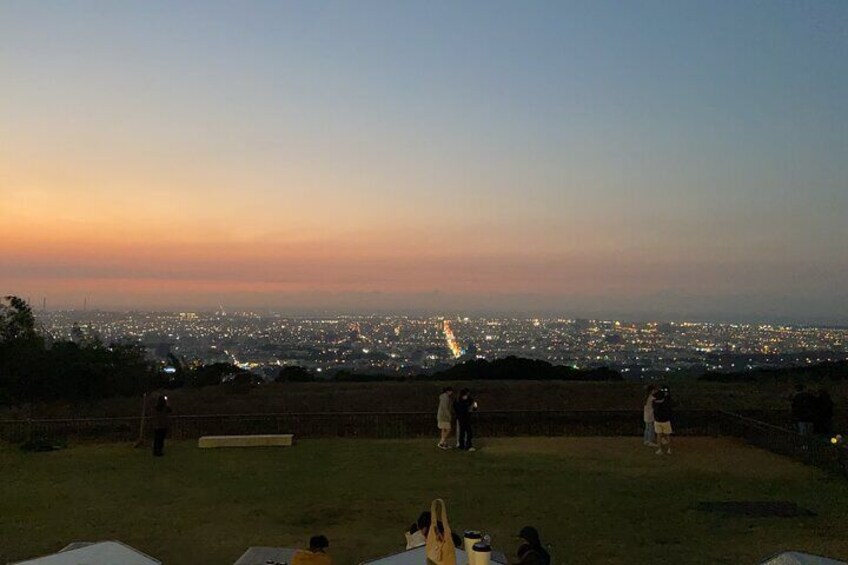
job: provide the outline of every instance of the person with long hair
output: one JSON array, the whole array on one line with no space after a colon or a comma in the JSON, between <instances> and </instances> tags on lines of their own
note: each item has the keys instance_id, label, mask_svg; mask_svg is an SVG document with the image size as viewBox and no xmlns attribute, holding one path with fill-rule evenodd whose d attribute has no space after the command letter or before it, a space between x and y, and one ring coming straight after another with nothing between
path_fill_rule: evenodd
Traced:
<instances>
[{"instance_id":1,"label":"person with long hair","mask_svg":"<svg viewBox=\"0 0 848 565\"><path fill-rule=\"evenodd\" d=\"M550 565L551 559L549 554L541 542L539 534L535 527L529 526L525 526L519 533L519 537L521 542L517 551L517 555L519 560L515 565Z\"/></svg>"},{"instance_id":2,"label":"person with long hair","mask_svg":"<svg viewBox=\"0 0 848 565\"><path fill-rule=\"evenodd\" d=\"M644 445L652 447L657 447L655 425L655 420L653 408L653 403L655 399L655 394L658 388L654 383L647 387L647 397L643 409L643 416L644 428L643 441Z\"/></svg>"},{"instance_id":3,"label":"person with long hair","mask_svg":"<svg viewBox=\"0 0 848 565\"><path fill-rule=\"evenodd\" d=\"M431 514L429 510L421 513L417 521L410 526L405 534L406 540L406 550L412 549L426 545L426 540L428 531L431 524Z\"/></svg>"},{"instance_id":4,"label":"person with long hair","mask_svg":"<svg viewBox=\"0 0 848 565\"><path fill-rule=\"evenodd\" d=\"M326 536L322 535L317 535L310 538L308 549L300 550L295 553L292 560L292 565L332 565L332 560L328 554L329 542Z\"/></svg>"},{"instance_id":5,"label":"person with long hair","mask_svg":"<svg viewBox=\"0 0 848 565\"><path fill-rule=\"evenodd\" d=\"M452 427L452 423L455 418L452 399L454 390L452 387L445 387L439 397L439 402L437 412L437 425L440 432L440 440L437 445L442 449L449 449L449 445L447 444L447 440L450 435Z\"/></svg>"}]
</instances>

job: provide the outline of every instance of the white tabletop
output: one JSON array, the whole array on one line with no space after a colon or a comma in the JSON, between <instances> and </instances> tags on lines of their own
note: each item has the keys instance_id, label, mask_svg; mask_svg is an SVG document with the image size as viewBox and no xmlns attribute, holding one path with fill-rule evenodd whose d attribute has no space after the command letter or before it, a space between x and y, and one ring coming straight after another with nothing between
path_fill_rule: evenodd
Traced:
<instances>
[{"instance_id":1,"label":"white tabletop","mask_svg":"<svg viewBox=\"0 0 848 565\"><path fill-rule=\"evenodd\" d=\"M233 565L266 565L269 563L290 563L297 549L274 547L250 547L245 552Z\"/></svg>"},{"instance_id":2,"label":"white tabletop","mask_svg":"<svg viewBox=\"0 0 848 565\"><path fill-rule=\"evenodd\" d=\"M107 541L87 544L80 543L73 544L61 552L17 563L19 565L113 565L117 563L124 565L161 565L161 562L137 550L117 541Z\"/></svg>"},{"instance_id":3,"label":"white tabletop","mask_svg":"<svg viewBox=\"0 0 848 565\"><path fill-rule=\"evenodd\" d=\"M426 556L425 552L426 548L422 545L421 547L401 552L387 556L362 562L362 565L421 565L425 562ZM491 562L495 565L506 565L507 562L504 555L498 552L492 552ZM460 549L456 549L456 565L467 565L468 561L465 552Z\"/></svg>"}]
</instances>

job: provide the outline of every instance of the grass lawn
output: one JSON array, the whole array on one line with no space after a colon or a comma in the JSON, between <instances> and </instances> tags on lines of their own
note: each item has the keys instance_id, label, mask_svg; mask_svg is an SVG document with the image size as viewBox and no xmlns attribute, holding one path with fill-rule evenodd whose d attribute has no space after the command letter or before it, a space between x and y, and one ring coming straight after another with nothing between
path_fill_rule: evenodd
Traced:
<instances>
[{"instance_id":1,"label":"grass lawn","mask_svg":"<svg viewBox=\"0 0 848 565\"><path fill-rule=\"evenodd\" d=\"M402 548L403 530L436 495L446 499L454 529L475 528L490 532L497 548L514 554L514 535L524 524L534 524L554 547L555 563L652 564L754 563L768 554L791 548L848 559L848 481L727 439L679 438L672 457L658 457L635 438L516 438L484 440L480 453L440 452L430 440L315 440L299 442L294 448L198 450L193 442L170 442L162 459L124 445L78 445L60 452L25 454L10 446L0 448L0 564L55 551L74 540L120 539L170 564L231 564L250 545L300 546L312 533L326 533L337 565L348 565ZM790 518L727 517L694 509L699 501L786 500L818 513L816 517Z\"/></svg>"}]
</instances>

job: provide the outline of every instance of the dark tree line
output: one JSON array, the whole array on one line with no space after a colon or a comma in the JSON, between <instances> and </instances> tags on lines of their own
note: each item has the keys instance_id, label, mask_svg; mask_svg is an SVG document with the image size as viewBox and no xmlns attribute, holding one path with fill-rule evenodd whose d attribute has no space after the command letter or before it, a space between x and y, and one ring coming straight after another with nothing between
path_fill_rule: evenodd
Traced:
<instances>
[{"instance_id":1,"label":"dark tree line","mask_svg":"<svg viewBox=\"0 0 848 565\"><path fill-rule=\"evenodd\" d=\"M281 369L276 380L280 382L302 382L319 381L342 382L372 382L414 380L457 381L490 380L539 380L546 381L559 380L582 381L619 381L623 379L619 372L605 367L593 369L578 369L568 366L554 365L545 361L510 356L492 361L481 359L471 360L431 374L411 377L391 374L359 373L345 370L339 371L326 378L319 378L303 367L285 367Z\"/></svg>"},{"instance_id":2,"label":"dark tree line","mask_svg":"<svg viewBox=\"0 0 848 565\"><path fill-rule=\"evenodd\" d=\"M26 403L61 400L73 401L92 400L117 396L133 396L159 389L197 388L209 386L225 385L234 392L244 391L262 381L259 377L230 363L188 363L171 355L169 359L170 371L166 372L147 357L146 349L138 342L121 341L105 344L97 335L87 335L77 325L72 329L72 340L55 340L38 326L31 308L25 300L11 295L0 299L0 405L14 405Z\"/></svg>"},{"instance_id":3,"label":"dark tree line","mask_svg":"<svg viewBox=\"0 0 848 565\"><path fill-rule=\"evenodd\" d=\"M576 369L570 366L554 365L546 361L522 358L513 356L509 356L505 358L489 361L482 359L472 360L454 366L436 374L439 380L555 380L578 381L619 381L623 378L620 373L606 367L591 369Z\"/></svg>"},{"instance_id":4,"label":"dark tree line","mask_svg":"<svg viewBox=\"0 0 848 565\"><path fill-rule=\"evenodd\" d=\"M78 327L73 327L71 340L55 340L38 327L31 308L24 299L8 295L0 301L0 406L44 401L63 400L73 401L90 400L118 396L132 396L158 389L197 388L224 384L236 391L250 388L262 379L230 363L188 364L172 355L168 361L173 372L166 372L148 358L146 350L140 343L123 341L106 344L95 335L89 336Z\"/></svg>"},{"instance_id":5,"label":"dark tree line","mask_svg":"<svg viewBox=\"0 0 848 565\"><path fill-rule=\"evenodd\" d=\"M120 396L140 395L151 390L224 385L236 390L244 390L262 381L254 375L230 363L189 364L173 356L169 359L170 372L165 372L147 357L145 348L140 343L124 341L105 344L96 336L87 336L78 328L74 328L72 340L55 340L38 327L31 308L24 299L8 295L0 301L0 405L5 405L58 400L78 401ZM493 361L471 360L432 374L412 377L340 371L326 378L319 378L303 367L283 367L276 380L280 382L373 382L399 380L622 380L619 373L606 368L582 370L552 365L544 361L509 357Z\"/></svg>"},{"instance_id":6,"label":"dark tree line","mask_svg":"<svg viewBox=\"0 0 848 565\"><path fill-rule=\"evenodd\" d=\"M186 387L199 388L233 382L249 381L254 377L251 373L231 363L218 362L207 364L203 364L198 362L188 363L172 354L168 354L168 365L172 373L168 374L167 379L163 386L170 389L174 389Z\"/></svg>"},{"instance_id":7,"label":"dark tree line","mask_svg":"<svg viewBox=\"0 0 848 565\"><path fill-rule=\"evenodd\" d=\"M48 336L37 326L31 307L22 299L11 295L0 300L0 404L15 404L38 401L95 399L112 396L140 394L162 385L161 376L146 356L146 351L140 344L128 342L104 343L95 337L76 341L54 340Z\"/></svg>"}]
</instances>

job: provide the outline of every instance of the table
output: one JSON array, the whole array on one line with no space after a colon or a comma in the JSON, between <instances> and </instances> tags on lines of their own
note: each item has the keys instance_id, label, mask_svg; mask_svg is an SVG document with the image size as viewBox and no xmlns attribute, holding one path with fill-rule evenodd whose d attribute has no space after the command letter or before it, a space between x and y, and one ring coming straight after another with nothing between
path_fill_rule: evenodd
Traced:
<instances>
[{"instance_id":1,"label":"table","mask_svg":"<svg viewBox=\"0 0 848 565\"><path fill-rule=\"evenodd\" d=\"M233 565L265 565L269 562L274 563L290 563L297 549L274 547L263 547L249 547Z\"/></svg>"},{"instance_id":2,"label":"table","mask_svg":"<svg viewBox=\"0 0 848 565\"><path fill-rule=\"evenodd\" d=\"M425 546L401 552L395 554L370 560L364 561L361 565L422 565L425 561ZM503 565L507 564L507 560L502 553L493 551L491 558L492 565ZM457 565L467 565L467 559L464 551L456 548L456 561Z\"/></svg>"}]
</instances>

